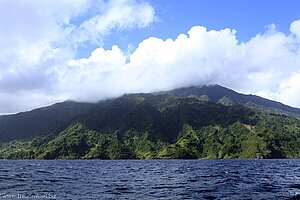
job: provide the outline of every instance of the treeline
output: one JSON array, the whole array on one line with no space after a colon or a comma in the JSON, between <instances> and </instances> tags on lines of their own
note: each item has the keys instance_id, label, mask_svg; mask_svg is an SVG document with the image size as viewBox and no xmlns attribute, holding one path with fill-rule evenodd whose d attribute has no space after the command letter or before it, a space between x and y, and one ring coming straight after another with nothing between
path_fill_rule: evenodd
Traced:
<instances>
[{"instance_id":1,"label":"treeline","mask_svg":"<svg viewBox=\"0 0 300 200\"><path fill-rule=\"evenodd\" d=\"M124 132L116 131L100 133L89 129L84 125L80 123L74 123L65 130L56 136L52 135L45 137L39 137L29 141L15 141L1 144L0 151L0 158L5 159L205 159L248 158L300 158L300 124L297 118L284 115L266 114L260 113L251 117L257 121L256 125L247 124L237 121L229 125L212 124L201 128L196 128L188 124L183 125L176 139L172 142L164 140L147 131L143 131L128 130Z\"/></svg>"}]
</instances>

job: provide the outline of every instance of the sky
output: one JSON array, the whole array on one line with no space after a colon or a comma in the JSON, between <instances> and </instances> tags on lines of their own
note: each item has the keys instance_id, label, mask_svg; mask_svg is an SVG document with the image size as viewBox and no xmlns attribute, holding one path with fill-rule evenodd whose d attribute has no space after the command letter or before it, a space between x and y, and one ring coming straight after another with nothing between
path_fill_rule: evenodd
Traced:
<instances>
[{"instance_id":1,"label":"sky","mask_svg":"<svg viewBox=\"0 0 300 200\"><path fill-rule=\"evenodd\" d=\"M0 114L16 113L67 100L94 102L108 98L117 97L125 93L142 92L152 92L194 85L217 84L248 94L254 94L300 108L300 1L296 0L242 0L87 0L0 0Z\"/></svg>"}]
</instances>

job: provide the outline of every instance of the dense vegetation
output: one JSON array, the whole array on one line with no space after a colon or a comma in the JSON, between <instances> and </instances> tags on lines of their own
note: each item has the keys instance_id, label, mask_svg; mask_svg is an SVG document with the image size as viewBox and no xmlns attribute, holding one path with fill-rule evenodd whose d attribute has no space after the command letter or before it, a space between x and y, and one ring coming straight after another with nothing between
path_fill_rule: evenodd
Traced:
<instances>
[{"instance_id":1,"label":"dense vegetation","mask_svg":"<svg viewBox=\"0 0 300 200\"><path fill-rule=\"evenodd\" d=\"M88 103L81 103L66 101L67 102L58 103L51 106L41 108L28 112L24 112L13 115L6 115L0 116L0 141L5 142L17 139L26 139L31 138L50 133L58 133L62 131L68 123L68 121L72 119L76 116L83 113L87 112L95 105Z\"/></svg>"},{"instance_id":2,"label":"dense vegetation","mask_svg":"<svg viewBox=\"0 0 300 200\"><path fill-rule=\"evenodd\" d=\"M275 101L270 100L254 95L249 95L241 94L227 88L223 87L219 85L210 85L206 86L199 86L201 87L193 86L185 88L181 88L165 92L166 94L170 94L174 96L181 97L198 96L204 95L208 96L211 101L216 102L220 101L224 97L228 99L232 102L248 106L248 105L258 107L263 110L267 110L272 112L290 114L300 116L300 109L291 107Z\"/></svg>"},{"instance_id":3,"label":"dense vegetation","mask_svg":"<svg viewBox=\"0 0 300 200\"><path fill-rule=\"evenodd\" d=\"M22 136L13 140L1 140L0 147L0 158L5 159L184 159L229 158L300 158L300 120L295 116L276 108L267 107L252 102L244 103L238 103L228 96L217 97L218 93L212 95L195 92L198 88L188 88L175 91L152 94L129 94L122 97L101 102L97 104L80 104L80 108L73 111L71 107L77 104L68 103L69 107L63 109L61 114L58 109L47 107L51 112L49 119L51 123L44 119L45 109L36 110L33 115L26 113L24 120L35 119L36 115L43 119L36 121L46 127L51 127L51 130L39 128L42 133L38 134L36 128L32 128L33 134L28 133L29 128L22 128L25 123L20 123L21 127L15 124L18 134ZM42 125L34 125L28 124L29 127L38 127ZM21 118L19 113L17 122L22 122ZM0 132L6 126L0 124ZM68 114L64 120L62 113ZM57 115L59 120L55 120L55 115L58 111ZM24 130L25 137L20 130Z\"/></svg>"}]
</instances>

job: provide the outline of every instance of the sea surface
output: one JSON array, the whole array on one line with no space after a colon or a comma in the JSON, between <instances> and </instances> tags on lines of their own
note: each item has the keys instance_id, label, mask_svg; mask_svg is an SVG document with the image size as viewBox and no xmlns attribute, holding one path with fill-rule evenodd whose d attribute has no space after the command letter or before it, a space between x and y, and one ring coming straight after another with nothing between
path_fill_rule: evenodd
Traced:
<instances>
[{"instance_id":1,"label":"sea surface","mask_svg":"<svg viewBox=\"0 0 300 200\"><path fill-rule=\"evenodd\" d=\"M178 199L294 199L300 199L300 159L284 159L282 160L112 160L114 161L103 160L0 160L0 199L56 199L60 200L69 199Z\"/></svg>"}]
</instances>

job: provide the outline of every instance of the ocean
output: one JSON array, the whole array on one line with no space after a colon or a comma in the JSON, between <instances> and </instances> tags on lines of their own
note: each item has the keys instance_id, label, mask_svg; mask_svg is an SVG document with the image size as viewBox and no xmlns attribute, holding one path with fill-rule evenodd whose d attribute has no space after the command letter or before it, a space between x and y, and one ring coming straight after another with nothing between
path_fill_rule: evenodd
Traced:
<instances>
[{"instance_id":1,"label":"ocean","mask_svg":"<svg viewBox=\"0 0 300 200\"><path fill-rule=\"evenodd\" d=\"M0 199L55 199L60 200L71 199L182 199L300 199L300 159L264 160L242 160L238 159L236 160L0 160Z\"/></svg>"}]
</instances>

